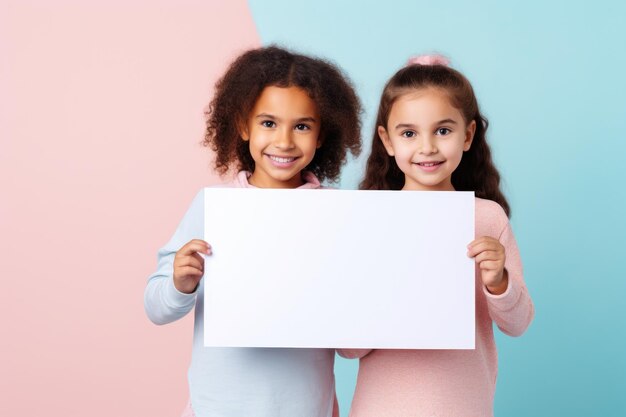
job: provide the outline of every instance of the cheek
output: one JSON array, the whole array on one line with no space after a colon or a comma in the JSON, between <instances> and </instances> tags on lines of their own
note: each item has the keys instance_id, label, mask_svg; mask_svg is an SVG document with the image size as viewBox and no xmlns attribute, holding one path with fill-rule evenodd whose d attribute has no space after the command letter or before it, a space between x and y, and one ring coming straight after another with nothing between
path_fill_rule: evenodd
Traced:
<instances>
[{"instance_id":1,"label":"cheek","mask_svg":"<svg viewBox=\"0 0 626 417\"><path fill-rule=\"evenodd\" d=\"M414 153L412 149L410 147L406 146L399 146L397 145L393 147L395 155L395 158L398 163L408 163L412 158Z\"/></svg>"},{"instance_id":2,"label":"cheek","mask_svg":"<svg viewBox=\"0 0 626 417\"><path fill-rule=\"evenodd\" d=\"M271 133L267 131L259 130L251 132L250 141L251 147L259 148L267 145L271 140Z\"/></svg>"},{"instance_id":3,"label":"cheek","mask_svg":"<svg viewBox=\"0 0 626 417\"><path fill-rule=\"evenodd\" d=\"M460 160L463 154L464 149L463 148L463 141L458 138L449 138L455 140L443 141L438 144L439 153L440 152L445 155L446 159L451 160Z\"/></svg>"},{"instance_id":4,"label":"cheek","mask_svg":"<svg viewBox=\"0 0 626 417\"><path fill-rule=\"evenodd\" d=\"M262 151L265 146L264 147L264 142L262 136L263 135L254 135L256 136L251 136L251 138L249 142L249 149L252 156L255 160L257 160L259 155Z\"/></svg>"},{"instance_id":5,"label":"cheek","mask_svg":"<svg viewBox=\"0 0 626 417\"><path fill-rule=\"evenodd\" d=\"M318 144L323 146L323 143L319 142L318 139L318 135L312 134L311 135L304 139L301 145L299 146L307 153L312 153L314 154L319 148Z\"/></svg>"}]
</instances>

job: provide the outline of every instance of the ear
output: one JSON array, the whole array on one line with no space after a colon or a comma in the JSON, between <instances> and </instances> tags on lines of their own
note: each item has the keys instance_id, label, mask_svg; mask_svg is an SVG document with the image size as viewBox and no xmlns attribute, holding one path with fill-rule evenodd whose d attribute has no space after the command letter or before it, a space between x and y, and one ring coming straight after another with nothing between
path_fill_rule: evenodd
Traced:
<instances>
[{"instance_id":1,"label":"ear","mask_svg":"<svg viewBox=\"0 0 626 417\"><path fill-rule=\"evenodd\" d=\"M378 135L384 146L389 156L395 156L395 154L388 134L386 130L383 126L378 126L377 130L378 134Z\"/></svg>"},{"instance_id":2,"label":"ear","mask_svg":"<svg viewBox=\"0 0 626 417\"><path fill-rule=\"evenodd\" d=\"M476 129L476 124L475 120L472 120L470 124L467 127L466 131L464 144L463 148L465 152L469 150L471 147Z\"/></svg>"},{"instance_id":3,"label":"ear","mask_svg":"<svg viewBox=\"0 0 626 417\"><path fill-rule=\"evenodd\" d=\"M320 149L323 144L324 140L324 139L321 133L318 136L317 140L316 149Z\"/></svg>"},{"instance_id":4,"label":"ear","mask_svg":"<svg viewBox=\"0 0 626 417\"><path fill-rule=\"evenodd\" d=\"M238 121L237 124L237 128L240 136L243 141L249 141L249 132L246 123L242 122L243 121Z\"/></svg>"}]
</instances>

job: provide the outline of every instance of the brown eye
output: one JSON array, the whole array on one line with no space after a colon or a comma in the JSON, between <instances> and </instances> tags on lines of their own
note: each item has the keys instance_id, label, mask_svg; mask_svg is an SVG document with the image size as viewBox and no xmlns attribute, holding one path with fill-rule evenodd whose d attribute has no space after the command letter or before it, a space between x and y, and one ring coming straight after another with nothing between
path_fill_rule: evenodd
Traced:
<instances>
[{"instance_id":1,"label":"brown eye","mask_svg":"<svg viewBox=\"0 0 626 417\"><path fill-rule=\"evenodd\" d=\"M266 121L262 121L261 124L262 126L268 128L272 128L276 126L275 122L268 120L264 120Z\"/></svg>"},{"instance_id":2,"label":"brown eye","mask_svg":"<svg viewBox=\"0 0 626 417\"><path fill-rule=\"evenodd\" d=\"M451 134L451 130L447 128L438 128L436 132L437 136L438 135L444 136L449 134L450 132Z\"/></svg>"}]
</instances>

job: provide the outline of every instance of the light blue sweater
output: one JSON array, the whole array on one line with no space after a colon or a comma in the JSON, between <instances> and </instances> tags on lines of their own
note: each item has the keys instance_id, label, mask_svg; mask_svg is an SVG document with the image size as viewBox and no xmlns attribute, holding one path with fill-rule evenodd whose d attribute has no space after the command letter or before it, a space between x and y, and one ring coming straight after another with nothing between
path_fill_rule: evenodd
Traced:
<instances>
[{"instance_id":1,"label":"light blue sweater","mask_svg":"<svg viewBox=\"0 0 626 417\"><path fill-rule=\"evenodd\" d=\"M144 297L145 310L150 320L157 324L165 324L179 319L195 308L195 320L192 359L188 374L192 407L197 417L238 417L242 416L275 417L331 417L335 395L333 366L334 362L334 349L248 348L224 348L204 347L203 324L204 280L209 278L204 276L194 294L185 294L176 290L173 281L173 260L178 249L192 239L203 239L204 196L202 191L197 194L170 241L158 252L158 268L149 278ZM247 182L248 173L240 172L234 182L225 186L240 187L253 187ZM307 182L300 188L321 188L318 179L310 173L303 177Z\"/></svg>"}]
</instances>

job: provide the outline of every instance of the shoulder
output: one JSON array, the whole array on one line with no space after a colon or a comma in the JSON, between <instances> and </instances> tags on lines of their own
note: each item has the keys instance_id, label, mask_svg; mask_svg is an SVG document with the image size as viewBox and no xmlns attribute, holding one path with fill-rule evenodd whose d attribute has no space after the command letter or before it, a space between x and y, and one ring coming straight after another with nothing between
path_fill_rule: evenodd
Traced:
<instances>
[{"instance_id":1,"label":"shoulder","mask_svg":"<svg viewBox=\"0 0 626 417\"><path fill-rule=\"evenodd\" d=\"M185 216L188 217L196 218L199 216L203 216L205 203L205 190L209 189L222 188L237 187L231 183L223 183L221 184L215 184L200 188L196 193L189 207Z\"/></svg>"},{"instance_id":2,"label":"shoulder","mask_svg":"<svg viewBox=\"0 0 626 417\"><path fill-rule=\"evenodd\" d=\"M199 189L192 200L185 215L185 218L196 218L202 214L204 209L204 188Z\"/></svg>"},{"instance_id":3,"label":"shoulder","mask_svg":"<svg viewBox=\"0 0 626 417\"><path fill-rule=\"evenodd\" d=\"M476 197L475 200L475 216L476 236L490 236L498 238L509 223L508 218L503 208L497 203L493 201Z\"/></svg>"},{"instance_id":4,"label":"shoulder","mask_svg":"<svg viewBox=\"0 0 626 417\"><path fill-rule=\"evenodd\" d=\"M500 218L507 218L506 214L504 210L497 202L490 200L476 197L475 200L476 213L477 217L479 214L489 216L496 216Z\"/></svg>"},{"instance_id":5,"label":"shoulder","mask_svg":"<svg viewBox=\"0 0 626 417\"><path fill-rule=\"evenodd\" d=\"M247 188L251 187L248 182L248 178L250 174L246 171L240 171L235 175L230 175L226 177L220 177L221 182L208 185L201 190L201 192L208 188Z\"/></svg>"}]
</instances>

